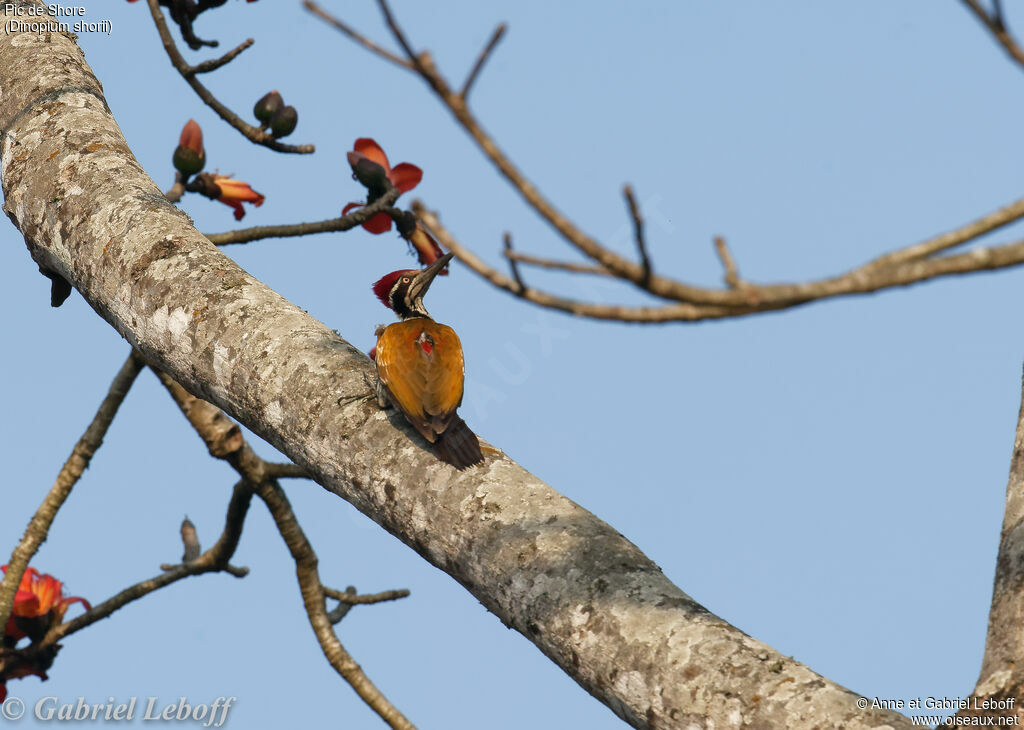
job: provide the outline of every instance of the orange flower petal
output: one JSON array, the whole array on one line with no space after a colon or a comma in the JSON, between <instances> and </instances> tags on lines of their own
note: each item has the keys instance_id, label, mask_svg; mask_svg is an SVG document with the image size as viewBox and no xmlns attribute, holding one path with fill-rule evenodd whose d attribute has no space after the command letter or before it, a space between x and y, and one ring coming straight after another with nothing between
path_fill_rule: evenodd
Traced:
<instances>
[{"instance_id":1,"label":"orange flower petal","mask_svg":"<svg viewBox=\"0 0 1024 730\"><path fill-rule=\"evenodd\" d=\"M353 210L357 209L363 206L363 203L351 202L344 207L342 211L342 216L346 215Z\"/></svg>"},{"instance_id":2,"label":"orange flower petal","mask_svg":"<svg viewBox=\"0 0 1024 730\"><path fill-rule=\"evenodd\" d=\"M237 200L220 198L218 200L223 203L234 209L234 216L235 220L240 220L244 217L245 213L241 202Z\"/></svg>"},{"instance_id":3,"label":"orange flower petal","mask_svg":"<svg viewBox=\"0 0 1024 730\"><path fill-rule=\"evenodd\" d=\"M86 611L91 610L91 604L83 598L79 597L70 597L66 598L62 598L60 602L55 606L54 611L56 618L56 623L61 623L67 610L72 604L77 602L82 604Z\"/></svg>"},{"instance_id":4,"label":"orange flower petal","mask_svg":"<svg viewBox=\"0 0 1024 730\"><path fill-rule=\"evenodd\" d=\"M407 192L417 186L422 178L423 174L422 170L418 167L409 163L401 163L388 172L388 178L394 186L403 192Z\"/></svg>"},{"instance_id":5,"label":"orange flower petal","mask_svg":"<svg viewBox=\"0 0 1024 730\"><path fill-rule=\"evenodd\" d=\"M41 577L34 587L34 591L39 599L39 616L49 612L56 601L60 598L62 585L60 581L56 580L53 576L46 574Z\"/></svg>"},{"instance_id":6,"label":"orange flower petal","mask_svg":"<svg viewBox=\"0 0 1024 730\"><path fill-rule=\"evenodd\" d=\"M364 155L372 161L384 167L385 170L390 170L389 162L385 153L379 145L371 138L358 138L354 144L354 151Z\"/></svg>"},{"instance_id":7,"label":"orange flower petal","mask_svg":"<svg viewBox=\"0 0 1024 730\"><path fill-rule=\"evenodd\" d=\"M388 214L382 212L377 214L369 220L362 224L363 228L373 234L381 234L390 231L392 227L392 220Z\"/></svg>"},{"instance_id":8,"label":"orange flower petal","mask_svg":"<svg viewBox=\"0 0 1024 730\"><path fill-rule=\"evenodd\" d=\"M40 600L38 596L30 590L24 590L19 588L16 594L12 611L12 616L32 617L40 614Z\"/></svg>"},{"instance_id":9,"label":"orange flower petal","mask_svg":"<svg viewBox=\"0 0 1024 730\"><path fill-rule=\"evenodd\" d=\"M221 192L219 200L224 201L231 200L249 202L258 207L264 202L265 196L253 190L249 184L245 182L226 177L215 177L214 181Z\"/></svg>"}]
</instances>

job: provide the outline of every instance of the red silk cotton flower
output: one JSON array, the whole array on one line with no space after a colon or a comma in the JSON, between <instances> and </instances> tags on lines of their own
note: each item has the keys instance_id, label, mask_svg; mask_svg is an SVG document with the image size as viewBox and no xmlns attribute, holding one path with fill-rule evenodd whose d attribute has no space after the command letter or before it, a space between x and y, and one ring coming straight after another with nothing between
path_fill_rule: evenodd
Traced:
<instances>
[{"instance_id":1,"label":"red silk cotton flower","mask_svg":"<svg viewBox=\"0 0 1024 730\"><path fill-rule=\"evenodd\" d=\"M422 170L417 166L403 162L392 168L383 149L372 138L358 138L354 144L353 151L348 153L347 158L356 176L368 189L368 204L373 202L387 192L388 186L385 182L404 193L416 187L422 179ZM365 230L375 234L384 233L392 229L392 219L385 213L380 213L362 224ZM364 205L363 203L349 203L342 211L343 215Z\"/></svg>"},{"instance_id":2,"label":"red silk cotton flower","mask_svg":"<svg viewBox=\"0 0 1024 730\"><path fill-rule=\"evenodd\" d=\"M12 612L4 632L4 643L16 642L27 636L35 641L43 637L51 627L61 623L67 610L73 603L81 602L88 611L92 606L84 598L64 596L61 582L48 574L40 575L36 569L29 567L23 575L16 594ZM8 566L4 565L0 569L6 572Z\"/></svg>"},{"instance_id":3,"label":"red silk cotton flower","mask_svg":"<svg viewBox=\"0 0 1024 730\"><path fill-rule=\"evenodd\" d=\"M248 202L257 207L261 206L265 199L265 196L253 190L248 183L225 176L214 176L213 181L221 193L216 199L234 209L234 216L236 220L241 220L245 213L241 202Z\"/></svg>"}]
</instances>

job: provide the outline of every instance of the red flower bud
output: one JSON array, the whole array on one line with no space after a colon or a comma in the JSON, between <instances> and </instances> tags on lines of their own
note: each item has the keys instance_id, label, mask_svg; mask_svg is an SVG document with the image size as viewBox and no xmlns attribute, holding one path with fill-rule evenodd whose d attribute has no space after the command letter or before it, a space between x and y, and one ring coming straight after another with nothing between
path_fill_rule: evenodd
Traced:
<instances>
[{"instance_id":1,"label":"red flower bud","mask_svg":"<svg viewBox=\"0 0 1024 730\"><path fill-rule=\"evenodd\" d=\"M172 159L174 167L186 177L198 173L203 169L205 162L205 153L203 147L202 132L200 126L191 118L186 124L180 136L179 145L175 150Z\"/></svg>"}]
</instances>

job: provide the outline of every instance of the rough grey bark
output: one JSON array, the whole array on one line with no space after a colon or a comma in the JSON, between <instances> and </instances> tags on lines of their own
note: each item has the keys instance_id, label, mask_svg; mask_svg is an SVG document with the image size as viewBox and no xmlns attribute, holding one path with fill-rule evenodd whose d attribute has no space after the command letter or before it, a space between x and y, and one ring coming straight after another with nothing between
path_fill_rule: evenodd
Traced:
<instances>
[{"instance_id":1,"label":"rough grey bark","mask_svg":"<svg viewBox=\"0 0 1024 730\"><path fill-rule=\"evenodd\" d=\"M996 711L973 704L958 714L962 716L1015 715L1020 723L1024 721L1024 662L1021 658L1024 653L1024 391L1022 398L1006 495L1006 502L996 569L984 658L978 681L972 696L982 704L984 700L1012 700L1011 708Z\"/></svg>"},{"instance_id":2,"label":"rough grey bark","mask_svg":"<svg viewBox=\"0 0 1024 730\"><path fill-rule=\"evenodd\" d=\"M320 484L350 502L461 583L505 623L518 630L592 694L637 728L904 728L911 723L895 713L857 709L858 696L749 637L695 603L624 537L498 452L488 454L485 465L459 473L435 459L405 420L377 409L365 380L372 366L361 352L239 268L193 228L187 216L168 203L134 158L104 102L100 87L70 35L5 32L0 38L0 166L7 214L22 233L35 261L72 284L99 313L155 365L197 395L215 403L309 471Z\"/></svg>"}]
</instances>

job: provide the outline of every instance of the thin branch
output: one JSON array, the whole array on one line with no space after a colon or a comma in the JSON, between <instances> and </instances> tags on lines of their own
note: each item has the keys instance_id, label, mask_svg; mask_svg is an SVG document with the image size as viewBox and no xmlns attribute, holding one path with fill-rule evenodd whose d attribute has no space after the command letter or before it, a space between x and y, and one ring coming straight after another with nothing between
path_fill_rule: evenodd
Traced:
<instances>
[{"instance_id":1,"label":"thin branch","mask_svg":"<svg viewBox=\"0 0 1024 730\"><path fill-rule=\"evenodd\" d=\"M370 204L341 217L315 222L252 227L205 236L217 246L246 243L267 238L303 236L312 234L348 230L358 226L367 221L375 215L390 208L401 195L401 191L393 187L384 196Z\"/></svg>"},{"instance_id":2,"label":"thin branch","mask_svg":"<svg viewBox=\"0 0 1024 730\"><path fill-rule=\"evenodd\" d=\"M324 654L330 664L353 688L366 703L393 728L410 729L415 728L404 716L372 683L359 665L344 648L335 633L326 609L324 591L317 569L318 559L300 526L283 491L273 480L262 483L256 490L270 512L295 562L300 589L309 619Z\"/></svg>"},{"instance_id":3,"label":"thin branch","mask_svg":"<svg viewBox=\"0 0 1024 730\"><path fill-rule=\"evenodd\" d=\"M292 478L311 479L310 474L303 468L291 463L266 463L264 471L267 477L276 479L287 478Z\"/></svg>"},{"instance_id":4,"label":"thin branch","mask_svg":"<svg viewBox=\"0 0 1024 730\"><path fill-rule=\"evenodd\" d=\"M378 4L392 33L393 36L402 48L411 64L412 68L420 73L424 73L423 59L412 50L411 45L405 36L392 13L386 0L378 0Z\"/></svg>"},{"instance_id":5,"label":"thin branch","mask_svg":"<svg viewBox=\"0 0 1024 730\"><path fill-rule=\"evenodd\" d=\"M642 269L641 286L645 288L649 287L652 269L650 260L647 250L644 235L644 223L631 185L624 185L623 192L634 226L634 235L639 254Z\"/></svg>"},{"instance_id":6,"label":"thin branch","mask_svg":"<svg viewBox=\"0 0 1024 730\"><path fill-rule=\"evenodd\" d=\"M572 245L622 278L628 279L639 286L643 279L643 272L641 267L602 246L575 226L571 221L559 212L518 169L485 131L471 112L461 95L452 90L447 81L434 65L428 53L414 54L408 41L393 15L386 0L378 0L378 4L395 39L402 47L413 64L415 72L427 83L464 129L474 140L485 154L534 210L545 219ZM661 281L659 276L651 280L652 292L661 295L652 288Z\"/></svg>"},{"instance_id":7,"label":"thin branch","mask_svg":"<svg viewBox=\"0 0 1024 730\"><path fill-rule=\"evenodd\" d=\"M506 258L542 268L595 275L606 276L615 276L604 267L546 259L512 250L504 250L503 253Z\"/></svg>"},{"instance_id":8,"label":"thin branch","mask_svg":"<svg viewBox=\"0 0 1024 730\"><path fill-rule=\"evenodd\" d=\"M940 252L957 247L1019 220L1024 217L1024 197L950 231L944 232L924 241L880 256L859 267L859 271L867 271L929 258Z\"/></svg>"},{"instance_id":9,"label":"thin branch","mask_svg":"<svg viewBox=\"0 0 1024 730\"><path fill-rule=\"evenodd\" d=\"M197 531L194 524L186 515L181 525L180 532L184 549L182 563L192 562L196 560L201 553L201 549Z\"/></svg>"},{"instance_id":10,"label":"thin branch","mask_svg":"<svg viewBox=\"0 0 1024 730\"><path fill-rule=\"evenodd\" d=\"M349 587L344 592L329 588L325 586L323 589L325 595L342 603L350 605L367 605L398 600L410 596L410 591L406 589L399 589L386 591L373 594L357 594L354 587Z\"/></svg>"},{"instance_id":11,"label":"thin branch","mask_svg":"<svg viewBox=\"0 0 1024 730\"><path fill-rule=\"evenodd\" d=\"M225 54L219 58L205 61L193 66L189 66L185 73L189 76L201 73L207 73L218 69L230 62L254 44L254 39L249 38L238 46Z\"/></svg>"},{"instance_id":12,"label":"thin branch","mask_svg":"<svg viewBox=\"0 0 1024 730\"><path fill-rule=\"evenodd\" d=\"M496 28L487 44L481 52L466 79L459 93L463 100L467 99L473 84L492 53L500 41L507 30L507 24L501 23Z\"/></svg>"},{"instance_id":13,"label":"thin branch","mask_svg":"<svg viewBox=\"0 0 1024 730\"><path fill-rule=\"evenodd\" d=\"M323 590L325 595L339 601L337 606L327 613L330 624L335 625L345 618L355 605L364 604L371 604L400 599L409 596L409 590L393 590L376 594L358 595L354 586L348 586L344 593L324 586Z\"/></svg>"},{"instance_id":14,"label":"thin branch","mask_svg":"<svg viewBox=\"0 0 1024 730\"><path fill-rule=\"evenodd\" d=\"M369 706L393 728L410 729L414 727L371 681L343 647L335 632L327 613L324 590L317 571L318 559L293 513L286 496L276 480L268 475L268 464L254 452L242 436L240 428L217 407L190 394L166 374L157 371L158 377L194 428L207 445L211 455L227 461L267 506L296 563L296 569L306 611L314 632L329 663Z\"/></svg>"},{"instance_id":15,"label":"thin branch","mask_svg":"<svg viewBox=\"0 0 1024 730\"><path fill-rule=\"evenodd\" d=\"M513 255L514 251L512 246L511 233L505 232L503 236L503 245L505 255L509 262L510 269L517 287L517 292L520 296L527 289L522 279L518 266L518 262Z\"/></svg>"},{"instance_id":16,"label":"thin branch","mask_svg":"<svg viewBox=\"0 0 1024 730\"><path fill-rule=\"evenodd\" d=\"M727 285L731 288L738 288L744 284L740 278L734 258L728 248L725 238L721 236L715 236L714 241L715 249L725 271L724 278Z\"/></svg>"},{"instance_id":17,"label":"thin branch","mask_svg":"<svg viewBox=\"0 0 1024 730\"><path fill-rule=\"evenodd\" d=\"M213 95L196 77L196 72L185 60L178 49L167 27L164 17L157 0L147 0L155 24L166 52L172 64L201 99L225 121L252 142L283 153L309 154L315 151L314 145L292 145L281 143L268 133L247 123L218 100Z\"/></svg>"},{"instance_id":18,"label":"thin branch","mask_svg":"<svg viewBox=\"0 0 1024 730\"><path fill-rule=\"evenodd\" d=\"M652 273L649 262L632 262L590 237L558 211L521 172L482 127L459 94L453 91L426 51L416 56L385 0L378 0L391 32L407 54L412 67L530 207L551 224L565 240L612 275L670 303L646 307L627 307L581 302L519 286L514 280L499 273L463 247L453 248L457 256L494 285L537 304L583 316L639 322L693 321L711 318L739 316L797 306L818 299L869 292L916 283L941 276L1015 266L1024 262L1017 244L975 250L964 255L935 258L939 252L961 244L1024 217L1024 198L959 229L901 250L894 251L836 277L796 284L746 284L742 287L706 288ZM975 0L964 0L988 26L994 22Z\"/></svg>"},{"instance_id":19,"label":"thin branch","mask_svg":"<svg viewBox=\"0 0 1024 730\"><path fill-rule=\"evenodd\" d=\"M1005 18L1002 6L1002 0L993 0L993 18L998 27L1005 29L1006 27Z\"/></svg>"},{"instance_id":20,"label":"thin branch","mask_svg":"<svg viewBox=\"0 0 1024 730\"><path fill-rule=\"evenodd\" d=\"M304 0L303 7L326 22L368 50L378 55L386 60L409 70L414 70L414 66L408 61L383 48L361 34L334 16L328 13L311 0Z\"/></svg>"},{"instance_id":21,"label":"thin branch","mask_svg":"<svg viewBox=\"0 0 1024 730\"><path fill-rule=\"evenodd\" d=\"M11 613L15 596L23 574L40 546L46 539L50 528L59 510L82 475L100 446L120 406L145 363L133 351L119 370L97 412L61 469L53 485L27 526L20 541L13 551L0 587L0 626L5 626Z\"/></svg>"},{"instance_id":22,"label":"thin branch","mask_svg":"<svg viewBox=\"0 0 1024 730\"><path fill-rule=\"evenodd\" d=\"M740 300L741 304L676 303L656 306L634 307L590 303L561 297L529 287L521 291L514 280L500 273L458 242L442 224L436 214L415 200L413 210L447 250L453 251L460 260L495 286L541 306L589 318L635 322L660 323L676 321L696 321L741 316L789 308L832 297L871 293L883 289L914 284L940 277L1013 267L1024 263L1024 240L995 247L980 247L957 255L910 261L876 270L864 266L837 277L800 284L758 285L747 283L742 287L724 292Z\"/></svg>"},{"instance_id":23,"label":"thin branch","mask_svg":"<svg viewBox=\"0 0 1024 730\"><path fill-rule=\"evenodd\" d=\"M188 577L213 572L226 572L240 578L248 574L248 569L231 566L228 562L236 550L252 497L252 490L243 482L239 482L234 488L227 510L224 529L218 541L208 550L193 561L172 566L159 575L128 587L109 599L95 606L89 611L50 630L38 645L33 645L32 649L42 649L109 616L124 606L166 586Z\"/></svg>"},{"instance_id":24,"label":"thin branch","mask_svg":"<svg viewBox=\"0 0 1024 730\"><path fill-rule=\"evenodd\" d=\"M181 199L186 191L184 175L180 172L176 170L175 177L175 181L171 188L163 194L170 203L178 203Z\"/></svg>"},{"instance_id":25,"label":"thin branch","mask_svg":"<svg viewBox=\"0 0 1024 730\"><path fill-rule=\"evenodd\" d=\"M420 201L414 201L413 210L423 223L436 237L445 249L452 251L464 263L495 286L538 305L576 315L598 319L637 322L695 321L701 319L735 316L756 311L748 306L749 312L741 312L735 308L687 304L676 304L654 307L628 307L590 303L561 297L529 287L521 289L515 281L491 267L470 250L462 246L440 222L436 214L426 209Z\"/></svg>"},{"instance_id":26,"label":"thin branch","mask_svg":"<svg viewBox=\"0 0 1024 730\"><path fill-rule=\"evenodd\" d=\"M1007 53L1018 65L1024 67L1024 51L1007 29L1004 20L1001 6L997 1L995 5L995 11L992 16L987 12L978 0L961 0L986 27Z\"/></svg>"}]
</instances>

